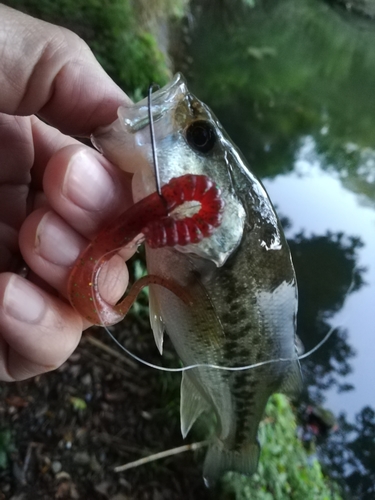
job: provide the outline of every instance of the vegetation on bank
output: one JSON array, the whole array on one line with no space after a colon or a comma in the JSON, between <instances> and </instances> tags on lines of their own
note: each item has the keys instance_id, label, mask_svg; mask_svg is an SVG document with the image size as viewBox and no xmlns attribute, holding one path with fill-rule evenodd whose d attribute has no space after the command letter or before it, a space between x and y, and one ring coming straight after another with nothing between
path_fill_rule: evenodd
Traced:
<instances>
[{"instance_id":1,"label":"vegetation on bank","mask_svg":"<svg viewBox=\"0 0 375 500\"><path fill-rule=\"evenodd\" d=\"M374 24L362 24L356 16L352 16L338 7L343 2L310 0L274 2L270 0L263 0L240 16L230 10L224 24L219 16L201 16L195 30L199 35L192 39L192 51L194 55L194 90L204 88L199 94L202 99L219 111L224 126L234 131L237 145L260 175L272 177L292 169L294 156L304 135L313 138L320 164L327 170L334 170L348 189L362 195L366 203L375 206L373 119L374 115L373 69L375 65ZM364 6L366 2L351 2L350 8ZM248 118L244 121L241 112L244 108L248 110ZM334 10L329 3L338 4Z\"/></svg>"},{"instance_id":2,"label":"vegetation on bank","mask_svg":"<svg viewBox=\"0 0 375 500\"><path fill-rule=\"evenodd\" d=\"M150 2L143 0L136 1L128 0L108 0L104 3L99 0L60 0L56 2L49 0L5 0L5 4L43 20L63 26L75 32L86 41L108 74L133 98L138 99L145 94L151 82L157 82L162 86L170 79L170 72L167 54L159 48L158 42L159 28L169 18L183 15L187 0L154 0Z\"/></svg>"}]
</instances>

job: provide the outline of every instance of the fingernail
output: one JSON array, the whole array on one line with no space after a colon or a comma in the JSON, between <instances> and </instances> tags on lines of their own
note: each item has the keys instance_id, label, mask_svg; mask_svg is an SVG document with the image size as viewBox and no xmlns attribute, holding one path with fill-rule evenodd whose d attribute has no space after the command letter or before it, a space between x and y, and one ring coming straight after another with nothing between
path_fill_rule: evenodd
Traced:
<instances>
[{"instance_id":1,"label":"fingernail","mask_svg":"<svg viewBox=\"0 0 375 500\"><path fill-rule=\"evenodd\" d=\"M25 323L34 324L38 323L44 315L46 306L44 299L41 294L37 291L35 287L25 280L13 274L8 284L5 291L3 304L5 313L15 319Z\"/></svg>"},{"instance_id":2,"label":"fingernail","mask_svg":"<svg viewBox=\"0 0 375 500\"><path fill-rule=\"evenodd\" d=\"M54 264L61 266L70 266L75 262L79 255L82 242L82 238L77 235L60 217L51 212L47 212L40 221L36 233L35 250L44 259Z\"/></svg>"},{"instance_id":3,"label":"fingernail","mask_svg":"<svg viewBox=\"0 0 375 500\"><path fill-rule=\"evenodd\" d=\"M63 185L63 194L78 206L86 210L93 211L103 210L113 198L115 187L114 181L96 157L94 153L85 150L81 150L72 156L68 166Z\"/></svg>"}]
</instances>

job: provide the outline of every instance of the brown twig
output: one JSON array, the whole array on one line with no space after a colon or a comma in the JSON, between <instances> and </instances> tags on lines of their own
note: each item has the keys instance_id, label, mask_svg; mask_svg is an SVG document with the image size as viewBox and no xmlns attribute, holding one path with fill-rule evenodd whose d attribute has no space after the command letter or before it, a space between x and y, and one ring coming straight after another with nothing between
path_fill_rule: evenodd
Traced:
<instances>
[{"instance_id":1,"label":"brown twig","mask_svg":"<svg viewBox=\"0 0 375 500\"><path fill-rule=\"evenodd\" d=\"M135 453L139 454L142 450L138 447L134 446L129 446L125 440L116 436L110 435L104 432L100 433L91 433L90 435L91 439L97 439L102 442L109 445L113 445L117 446L117 448L121 447L125 451L129 453Z\"/></svg>"},{"instance_id":2,"label":"brown twig","mask_svg":"<svg viewBox=\"0 0 375 500\"><path fill-rule=\"evenodd\" d=\"M143 465L150 462L178 454L187 451L194 451L203 447L207 446L208 441L203 441L201 442L193 443L185 445L154 454L148 456L140 459L114 468L114 472L122 472L127 470L133 468Z\"/></svg>"},{"instance_id":3,"label":"brown twig","mask_svg":"<svg viewBox=\"0 0 375 500\"><path fill-rule=\"evenodd\" d=\"M27 473L32 455L33 450L43 445L39 444L41 443L31 442L28 445L26 455L24 461L23 467L21 473L21 480L22 484L26 485L27 483Z\"/></svg>"},{"instance_id":4,"label":"brown twig","mask_svg":"<svg viewBox=\"0 0 375 500\"><path fill-rule=\"evenodd\" d=\"M126 364L130 367L134 369L138 369L138 364L123 355L117 351L108 346L96 338L88 334L87 333L84 337L85 340L96 347L97 347Z\"/></svg>"},{"instance_id":5,"label":"brown twig","mask_svg":"<svg viewBox=\"0 0 375 500\"><path fill-rule=\"evenodd\" d=\"M134 375L117 364L114 363L106 359L101 358L101 357L96 355L91 351L89 347L87 349L80 345L79 348L79 352L83 355L87 357L92 361L97 361L98 363L110 368L110 369L122 374L126 377L134 377Z\"/></svg>"},{"instance_id":6,"label":"brown twig","mask_svg":"<svg viewBox=\"0 0 375 500\"><path fill-rule=\"evenodd\" d=\"M92 353L89 348L85 349L84 347L80 346L78 351L83 355L87 357L92 361L94 360L103 365L108 367L112 370L123 375L128 378L134 378L134 375L120 366L100 357ZM140 379L138 376L137 383L133 383L125 379L124 377L121 381L121 386L127 389L131 392L140 396L144 396L151 391L149 386L140 385Z\"/></svg>"}]
</instances>

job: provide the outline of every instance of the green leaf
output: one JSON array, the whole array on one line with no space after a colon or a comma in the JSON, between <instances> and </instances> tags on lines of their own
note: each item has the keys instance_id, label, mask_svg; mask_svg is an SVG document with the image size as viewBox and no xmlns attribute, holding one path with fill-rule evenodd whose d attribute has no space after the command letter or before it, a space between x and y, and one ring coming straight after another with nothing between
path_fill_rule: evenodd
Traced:
<instances>
[{"instance_id":1,"label":"green leaf","mask_svg":"<svg viewBox=\"0 0 375 500\"><path fill-rule=\"evenodd\" d=\"M83 411L87 409L87 405L85 401L82 399L81 398L72 396L71 398L70 396L70 401L74 409L78 411Z\"/></svg>"}]
</instances>

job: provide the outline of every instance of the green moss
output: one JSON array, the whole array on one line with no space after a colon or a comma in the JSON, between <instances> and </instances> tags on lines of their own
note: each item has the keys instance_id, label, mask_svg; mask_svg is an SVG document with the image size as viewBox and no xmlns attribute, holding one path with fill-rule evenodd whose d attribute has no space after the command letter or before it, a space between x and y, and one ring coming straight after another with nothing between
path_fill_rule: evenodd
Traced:
<instances>
[{"instance_id":1,"label":"green moss","mask_svg":"<svg viewBox=\"0 0 375 500\"><path fill-rule=\"evenodd\" d=\"M141 19L142 13L139 8L135 10L130 0L106 0L105 4L99 0L62 0L56 3L49 0L10 0L4 1L14 8L46 21L63 26L75 32L86 41L108 74L132 97L139 98L146 93L148 86L153 82L163 85L169 80L170 74L165 56L159 48L155 35L148 31ZM160 5L160 9L169 7ZM170 15L167 10L165 16Z\"/></svg>"}]
</instances>

